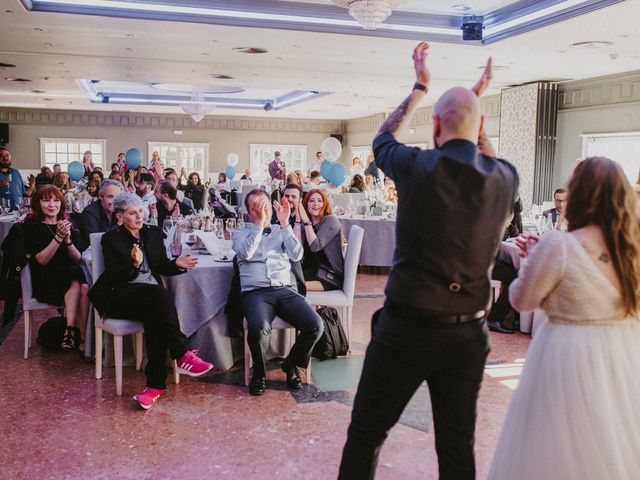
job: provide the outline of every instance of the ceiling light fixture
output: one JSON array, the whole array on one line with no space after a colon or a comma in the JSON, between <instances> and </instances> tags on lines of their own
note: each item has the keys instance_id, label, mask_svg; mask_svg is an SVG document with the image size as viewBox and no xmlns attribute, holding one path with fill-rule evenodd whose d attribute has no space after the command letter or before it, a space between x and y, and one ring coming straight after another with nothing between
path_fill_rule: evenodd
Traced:
<instances>
[{"instance_id":1,"label":"ceiling light fixture","mask_svg":"<svg viewBox=\"0 0 640 480\"><path fill-rule=\"evenodd\" d=\"M191 99L189 104L180 104L180 106L186 113L190 115L193 120L197 123L201 121L208 112L209 110L208 106L204 103L205 99L204 94L204 89L196 85L193 86Z\"/></svg>"},{"instance_id":2,"label":"ceiling light fixture","mask_svg":"<svg viewBox=\"0 0 640 480\"><path fill-rule=\"evenodd\" d=\"M342 8L347 8L350 15L366 30L375 30L392 14L392 10L406 4L407 0L332 0L333 3Z\"/></svg>"},{"instance_id":3,"label":"ceiling light fixture","mask_svg":"<svg viewBox=\"0 0 640 480\"><path fill-rule=\"evenodd\" d=\"M457 4L459 5L453 5L452 8L453 9L457 11L467 11L471 10L471 7L461 4Z\"/></svg>"},{"instance_id":4,"label":"ceiling light fixture","mask_svg":"<svg viewBox=\"0 0 640 480\"><path fill-rule=\"evenodd\" d=\"M571 48L582 49L594 49L605 48L613 45L613 42L607 41L586 41L582 42L577 42L569 45Z\"/></svg>"},{"instance_id":5,"label":"ceiling light fixture","mask_svg":"<svg viewBox=\"0 0 640 480\"><path fill-rule=\"evenodd\" d=\"M257 47L236 47L232 49L232 50L239 53L252 54L261 54L268 53L268 50L263 48Z\"/></svg>"},{"instance_id":6,"label":"ceiling light fixture","mask_svg":"<svg viewBox=\"0 0 640 480\"><path fill-rule=\"evenodd\" d=\"M5 77L6 82L7 81L18 82L31 82L32 80L24 78L12 77Z\"/></svg>"}]
</instances>

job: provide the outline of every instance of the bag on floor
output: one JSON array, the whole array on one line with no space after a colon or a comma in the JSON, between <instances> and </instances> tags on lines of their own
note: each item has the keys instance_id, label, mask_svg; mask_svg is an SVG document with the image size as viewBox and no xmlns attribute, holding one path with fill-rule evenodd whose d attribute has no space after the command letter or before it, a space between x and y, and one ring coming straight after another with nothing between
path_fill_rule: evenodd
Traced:
<instances>
[{"instance_id":1,"label":"bag on floor","mask_svg":"<svg viewBox=\"0 0 640 480\"><path fill-rule=\"evenodd\" d=\"M324 332L314 347L312 355L319 360L334 359L338 356L346 355L349 349L348 340L336 309L331 307L320 307L317 312L323 320L324 328Z\"/></svg>"},{"instance_id":2,"label":"bag on floor","mask_svg":"<svg viewBox=\"0 0 640 480\"><path fill-rule=\"evenodd\" d=\"M37 342L39 344L46 350L52 352L57 352L61 351L61 345L66 329L67 324L65 317L57 316L48 319L41 325L38 331Z\"/></svg>"}]
</instances>

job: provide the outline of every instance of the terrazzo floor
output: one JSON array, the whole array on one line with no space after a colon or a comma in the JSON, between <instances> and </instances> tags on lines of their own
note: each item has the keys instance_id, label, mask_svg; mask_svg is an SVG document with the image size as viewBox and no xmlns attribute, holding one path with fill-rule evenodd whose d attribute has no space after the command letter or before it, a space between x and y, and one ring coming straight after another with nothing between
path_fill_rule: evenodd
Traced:
<instances>
[{"instance_id":1,"label":"terrazzo floor","mask_svg":"<svg viewBox=\"0 0 640 480\"><path fill-rule=\"evenodd\" d=\"M1 332L0 361L0 479L285 479L329 479L336 478L364 353L370 334L370 317L382 304L386 273L370 271L358 274L352 351L348 357L313 364L313 382L297 392L288 392L283 383L284 375L275 362L270 365L268 389L264 397L251 397L242 383L242 364L227 372L196 380L182 377L179 385L170 383L166 394L148 411L142 411L130 397L145 386L144 374L125 366L122 398L115 395L114 368L105 368L102 380L95 380L93 365L85 364L74 354L47 353L34 343L28 361L22 358L23 326L22 317ZM520 334L504 335L491 333L492 348L478 404L476 451L478 477L485 479L510 397L522 367L530 337ZM437 479L437 464L427 388L424 384L416 393L382 449L376 479ZM56 313L44 311L34 315L35 332L42 321Z\"/></svg>"}]
</instances>

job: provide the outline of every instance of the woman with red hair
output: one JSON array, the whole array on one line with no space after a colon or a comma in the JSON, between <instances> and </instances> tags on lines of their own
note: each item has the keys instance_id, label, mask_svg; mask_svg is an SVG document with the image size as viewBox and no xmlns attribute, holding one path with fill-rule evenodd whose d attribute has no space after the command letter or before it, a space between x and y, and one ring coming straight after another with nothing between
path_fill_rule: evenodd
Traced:
<instances>
[{"instance_id":1,"label":"woman with red hair","mask_svg":"<svg viewBox=\"0 0 640 480\"><path fill-rule=\"evenodd\" d=\"M36 191L31 203L34 213L25 221L24 232L27 251L32 255L31 267L33 295L40 302L56 305L64 304L66 316L67 326L61 345L62 350L71 350L77 348L83 351L83 342L89 305L88 292L89 288L80 265L81 255L71 239L75 234L71 223L65 214L65 202L62 194L54 185L45 185ZM81 334L76 336L76 326Z\"/></svg>"},{"instance_id":2,"label":"woman with red hair","mask_svg":"<svg viewBox=\"0 0 640 480\"><path fill-rule=\"evenodd\" d=\"M308 291L321 291L341 289L343 284L344 262L342 254L342 237L341 226L337 217L333 214L331 206L325 192L320 189L311 189L304 198L302 207L297 208L294 228L294 232L304 246L303 269L306 286Z\"/></svg>"}]
</instances>

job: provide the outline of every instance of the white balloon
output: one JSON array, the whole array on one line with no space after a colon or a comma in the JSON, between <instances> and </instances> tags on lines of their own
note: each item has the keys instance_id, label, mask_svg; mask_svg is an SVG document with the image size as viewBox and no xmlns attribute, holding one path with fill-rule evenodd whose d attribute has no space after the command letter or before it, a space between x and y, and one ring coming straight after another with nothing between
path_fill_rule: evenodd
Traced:
<instances>
[{"instance_id":1,"label":"white balloon","mask_svg":"<svg viewBox=\"0 0 640 480\"><path fill-rule=\"evenodd\" d=\"M235 153L229 153L227 157L227 161L228 165L233 166L235 167L238 163L239 161L239 156Z\"/></svg>"},{"instance_id":2,"label":"white balloon","mask_svg":"<svg viewBox=\"0 0 640 480\"><path fill-rule=\"evenodd\" d=\"M324 155L327 160L335 161L339 159L341 155L342 151L342 147L340 141L333 137L329 137L324 140L321 144L320 149Z\"/></svg>"}]
</instances>

